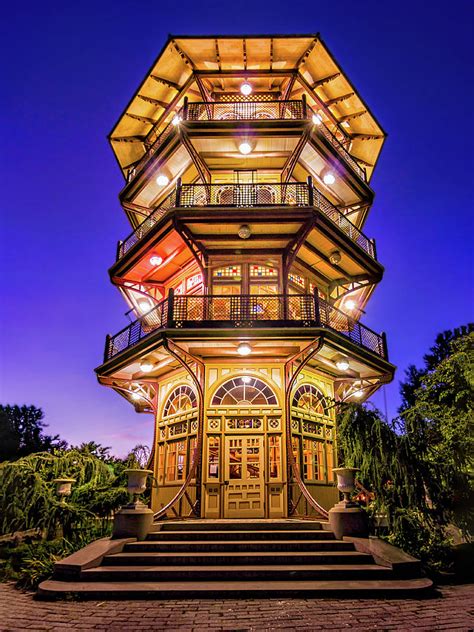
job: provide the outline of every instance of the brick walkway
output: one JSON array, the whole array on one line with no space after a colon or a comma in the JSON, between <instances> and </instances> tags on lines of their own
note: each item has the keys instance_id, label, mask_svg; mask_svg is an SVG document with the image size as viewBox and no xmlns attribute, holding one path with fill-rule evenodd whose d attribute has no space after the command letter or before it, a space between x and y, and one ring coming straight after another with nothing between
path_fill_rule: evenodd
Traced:
<instances>
[{"instance_id":1,"label":"brick walkway","mask_svg":"<svg viewBox=\"0 0 474 632\"><path fill-rule=\"evenodd\" d=\"M474 585L449 586L441 588L436 598L421 600L347 600L323 599L275 599L244 600L226 599L194 601L115 601L53 602L35 601L30 594L19 591L9 584L0 584L0 630L12 632L18 630L71 630L155 631L178 632L209 630L250 631L279 630L413 630L420 631L457 630L468 631L474 629Z\"/></svg>"}]
</instances>

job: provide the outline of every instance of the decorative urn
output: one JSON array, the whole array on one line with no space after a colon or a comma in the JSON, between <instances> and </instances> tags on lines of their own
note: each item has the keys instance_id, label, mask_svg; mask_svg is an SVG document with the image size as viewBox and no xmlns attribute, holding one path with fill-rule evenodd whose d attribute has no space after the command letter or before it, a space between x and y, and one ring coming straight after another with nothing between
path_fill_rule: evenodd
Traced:
<instances>
[{"instance_id":1,"label":"decorative urn","mask_svg":"<svg viewBox=\"0 0 474 632\"><path fill-rule=\"evenodd\" d=\"M147 480L149 475L153 474L152 470L143 469L139 468L129 468L124 471L128 477L127 489L129 493L133 498L132 502L133 506L139 503L138 497L146 490Z\"/></svg>"},{"instance_id":2,"label":"decorative urn","mask_svg":"<svg viewBox=\"0 0 474 632\"><path fill-rule=\"evenodd\" d=\"M338 468L334 468L333 471L337 477L337 487L344 496L344 503L350 503L350 497L352 493L355 489L355 474L361 470L359 468L347 467L342 467Z\"/></svg>"}]
</instances>

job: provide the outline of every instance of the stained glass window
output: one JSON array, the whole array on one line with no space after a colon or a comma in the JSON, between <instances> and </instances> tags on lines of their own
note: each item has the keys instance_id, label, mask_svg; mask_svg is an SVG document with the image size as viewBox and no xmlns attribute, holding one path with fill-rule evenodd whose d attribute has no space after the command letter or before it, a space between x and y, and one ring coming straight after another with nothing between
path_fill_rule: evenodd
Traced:
<instances>
[{"instance_id":1,"label":"stained glass window","mask_svg":"<svg viewBox=\"0 0 474 632\"><path fill-rule=\"evenodd\" d=\"M181 385L174 389L167 399L163 412L163 417L185 412L195 408L197 405L196 395L191 387L187 385Z\"/></svg>"},{"instance_id":2,"label":"stained glass window","mask_svg":"<svg viewBox=\"0 0 474 632\"><path fill-rule=\"evenodd\" d=\"M290 273L288 276L289 281L297 285L302 288L306 287L305 286L305 281L303 277L294 273Z\"/></svg>"},{"instance_id":3,"label":"stained glass window","mask_svg":"<svg viewBox=\"0 0 474 632\"><path fill-rule=\"evenodd\" d=\"M250 278L267 277L278 277L278 271L276 268L263 265L256 264L252 264L250 267Z\"/></svg>"},{"instance_id":4,"label":"stained glass window","mask_svg":"<svg viewBox=\"0 0 474 632\"><path fill-rule=\"evenodd\" d=\"M230 265L232 266L227 266L216 269L213 273L213 278L234 278L236 279L241 277L241 265Z\"/></svg>"},{"instance_id":5,"label":"stained glass window","mask_svg":"<svg viewBox=\"0 0 474 632\"><path fill-rule=\"evenodd\" d=\"M271 388L259 379L247 376L233 378L224 383L216 392L212 400L212 405L217 406L222 405L226 406L247 405L277 405L277 399Z\"/></svg>"},{"instance_id":6,"label":"stained glass window","mask_svg":"<svg viewBox=\"0 0 474 632\"><path fill-rule=\"evenodd\" d=\"M292 405L295 407L303 409L313 413L324 415L328 416L328 405L324 396L320 390L315 386L311 384L302 384L296 391L293 396Z\"/></svg>"}]
</instances>

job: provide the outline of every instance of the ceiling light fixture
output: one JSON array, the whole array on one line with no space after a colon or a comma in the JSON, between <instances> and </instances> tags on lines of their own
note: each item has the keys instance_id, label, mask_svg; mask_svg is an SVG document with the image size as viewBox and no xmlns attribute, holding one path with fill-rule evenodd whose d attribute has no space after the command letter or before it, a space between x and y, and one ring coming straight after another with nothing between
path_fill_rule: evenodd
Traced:
<instances>
[{"instance_id":1,"label":"ceiling light fixture","mask_svg":"<svg viewBox=\"0 0 474 632\"><path fill-rule=\"evenodd\" d=\"M160 174L156 179L156 183L160 186L165 186L169 183L169 179L166 175L162 174Z\"/></svg>"},{"instance_id":2,"label":"ceiling light fixture","mask_svg":"<svg viewBox=\"0 0 474 632\"><path fill-rule=\"evenodd\" d=\"M154 256L151 256L149 261L150 265L157 267L161 265L163 261L162 257L161 257L157 255L152 255Z\"/></svg>"},{"instance_id":3,"label":"ceiling light fixture","mask_svg":"<svg viewBox=\"0 0 474 632\"><path fill-rule=\"evenodd\" d=\"M362 390L363 389L357 389L353 394L354 397L358 399L362 398L363 394L364 394Z\"/></svg>"},{"instance_id":4,"label":"ceiling light fixture","mask_svg":"<svg viewBox=\"0 0 474 632\"><path fill-rule=\"evenodd\" d=\"M238 354L242 356L246 356L250 354L252 350L249 344L245 343L240 343L238 346L237 350Z\"/></svg>"},{"instance_id":5,"label":"ceiling light fixture","mask_svg":"<svg viewBox=\"0 0 474 632\"><path fill-rule=\"evenodd\" d=\"M172 120L173 127L174 126L178 126L182 119L179 115L175 115Z\"/></svg>"},{"instance_id":6,"label":"ceiling light fixture","mask_svg":"<svg viewBox=\"0 0 474 632\"><path fill-rule=\"evenodd\" d=\"M145 314L152 309L152 305L149 300L144 299L139 301L138 302L138 308L141 313Z\"/></svg>"},{"instance_id":7,"label":"ceiling light fixture","mask_svg":"<svg viewBox=\"0 0 474 632\"><path fill-rule=\"evenodd\" d=\"M346 310L351 311L352 311L356 308L356 304L355 300L351 299L349 299L344 302L344 306Z\"/></svg>"},{"instance_id":8,"label":"ceiling light fixture","mask_svg":"<svg viewBox=\"0 0 474 632\"><path fill-rule=\"evenodd\" d=\"M132 392L131 395L132 400L137 401L141 399L141 395L140 394L136 392Z\"/></svg>"},{"instance_id":9,"label":"ceiling light fixture","mask_svg":"<svg viewBox=\"0 0 474 632\"><path fill-rule=\"evenodd\" d=\"M334 175L331 171L327 171L323 176L323 182L328 185L330 185L334 184L336 179Z\"/></svg>"},{"instance_id":10,"label":"ceiling light fixture","mask_svg":"<svg viewBox=\"0 0 474 632\"><path fill-rule=\"evenodd\" d=\"M349 369L350 365L348 358L344 356L340 356L336 359L335 363L338 370L342 371L346 371Z\"/></svg>"},{"instance_id":11,"label":"ceiling light fixture","mask_svg":"<svg viewBox=\"0 0 474 632\"><path fill-rule=\"evenodd\" d=\"M146 373L150 373L155 367L155 365L149 360L145 360L140 363L140 368L142 372Z\"/></svg>"},{"instance_id":12,"label":"ceiling light fixture","mask_svg":"<svg viewBox=\"0 0 474 632\"><path fill-rule=\"evenodd\" d=\"M252 150L251 144L245 141L239 145L239 149L240 153L244 155L248 155Z\"/></svg>"},{"instance_id":13,"label":"ceiling light fixture","mask_svg":"<svg viewBox=\"0 0 474 632\"><path fill-rule=\"evenodd\" d=\"M312 121L314 125L320 126L322 123L322 118L319 114L313 113L312 117Z\"/></svg>"},{"instance_id":14,"label":"ceiling light fixture","mask_svg":"<svg viewBox=\"0 0 474 632\"><path fill-rule=\"evenodd\" d=\"M248 239L251 235L251 230L249 226L247 225L241 225L238 231L238 236L242 239Z\"/></svg>"},{"instance_id":15,"label":"ceiling light fixture","mask_svg":"<svg viewBox=\"0 0 474 632\"><path fill-rule=\"evenodd\" d=\"M250 383L251 379L251 377L249 376L243 376L242 378L242 382L246 384Z\"/></svg>"},{"instance_id":16,"label":"ceiling light fixture","mask_svg":"<svg viewBox=\"0 0 474 632\"><path fill-rule=\"evenodd\" d=\"M248 96L252 93L253 89L251 85L246 81L240 86L240 91L244 96Z\"/></svg>"}]
</instances>

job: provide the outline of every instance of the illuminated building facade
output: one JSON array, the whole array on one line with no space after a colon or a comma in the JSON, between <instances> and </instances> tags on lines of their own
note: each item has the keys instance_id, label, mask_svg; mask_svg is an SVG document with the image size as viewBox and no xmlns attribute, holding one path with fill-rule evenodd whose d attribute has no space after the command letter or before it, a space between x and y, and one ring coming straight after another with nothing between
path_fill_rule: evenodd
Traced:
<instances>
[{"instance_id":1,"label":"illuminated building facade","mask_svg":"<svg viewBox=\"0 0 474 632\"><path fill-rule=\"evenodd\" d=\"M362 231L374 197L369 182L386 134L318 35L300 36L171 36L108 137L126 182L119 198L133 232L120 243L109 275L129 306L131 323L115 335L107 336L104 363L96 370L100 382L116 390L141 413L152 413L155 426L152 465L158 485L153 491L152 506L156 515L216 518L270 518L323 514L339 499L331 471L336 465L335 409L337 401L363 401L382 384L392 379L394 368L388 360L385 336L365 327L359 319L383 273L373 240Z\"/></svg>"}]
</instances>

